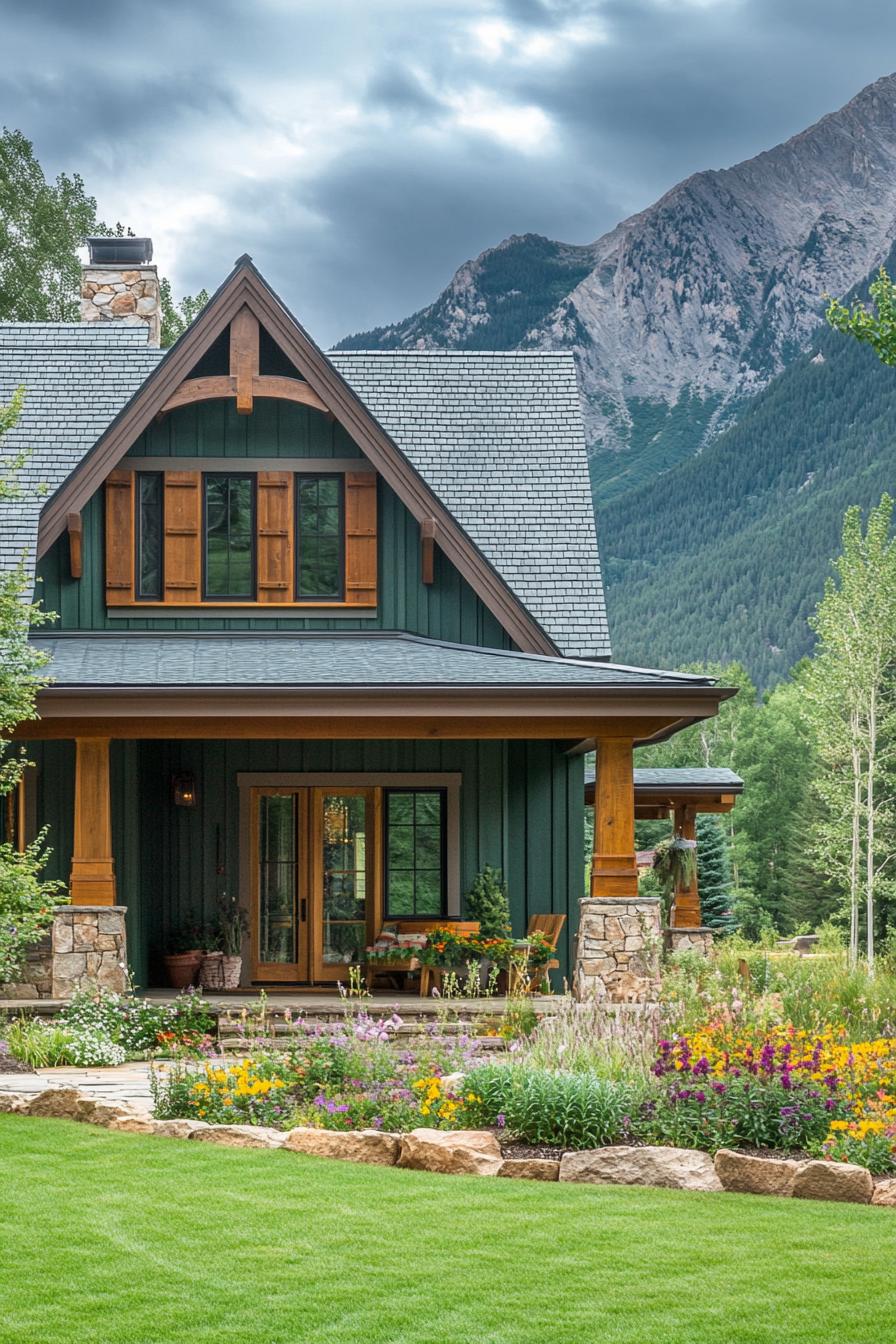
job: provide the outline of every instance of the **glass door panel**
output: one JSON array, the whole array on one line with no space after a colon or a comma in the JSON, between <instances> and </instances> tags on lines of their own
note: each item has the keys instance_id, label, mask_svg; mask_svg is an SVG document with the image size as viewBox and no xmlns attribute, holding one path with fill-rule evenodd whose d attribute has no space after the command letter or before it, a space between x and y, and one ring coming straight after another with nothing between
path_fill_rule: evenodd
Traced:
<instances>
[{"instance_id":1,"label":"glass door panel","mask_svg":"<svg viewBox=\"0 0 896 1344\"><path fill-rule=\"evenodd\" d=\"M317 918L315 979L334 980L346 977L349 965L359 963L370 937L369 926L373 910L372 875L374 868L371 791L356 789L314 789L314 866L315 906Z\"/></svg>"},{"instance_id":2,"label":"glass door panel","mask_svg":"<svg viewBox=\"0 0 896 1344\"><path fill-rule=\"evenodd\" d=\"M304 893L304 845L302 836L305 801L302 791L270 792L257 791L254 821L255 843L253 922L254 979L298 980L307 978L307 898Z\"/></svg>"}]
</instances>

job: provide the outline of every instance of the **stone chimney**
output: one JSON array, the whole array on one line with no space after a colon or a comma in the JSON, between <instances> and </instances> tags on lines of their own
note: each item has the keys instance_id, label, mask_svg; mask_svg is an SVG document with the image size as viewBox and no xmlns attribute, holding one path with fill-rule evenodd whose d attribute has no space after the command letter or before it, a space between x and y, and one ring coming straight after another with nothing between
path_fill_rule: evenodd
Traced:
<instances>
[{"instance_id":1,"label":"stone chimney","mask_svg":"<svg viewBox=\"0 0 896 1344\"><path fill-rule=\"evenodd\" d=\"M82 268L80 317L82 322L116 322L131 326L145 325L149 330L148 344L159 347L161 332L160 294L157 267L151 264L153 252L151 239L131 237L94 237L86 239L90 260Z\"/></svg>"}]
</instances>

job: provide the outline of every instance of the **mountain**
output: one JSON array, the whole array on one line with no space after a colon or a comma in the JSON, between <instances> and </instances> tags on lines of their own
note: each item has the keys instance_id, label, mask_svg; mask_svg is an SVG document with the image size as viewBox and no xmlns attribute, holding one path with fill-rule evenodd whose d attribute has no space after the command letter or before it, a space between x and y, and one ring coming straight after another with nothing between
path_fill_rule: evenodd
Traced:
<instances>
[{"instance_id":1,"label":"mountain","mask_svg":"<svg viewBox=\"0 0 896 1344\"><path fill-rule=\"evenodd\" d=\"M570 246L533 235L514 236L461 267L435 303L397 324L346 338L338 348L570 348L579 365L596 494L601 508L693 455L741 417L754 398L814 342L826 292L840 296L865 278L888 254L896 236L896 74L871 84L847 105L781 145L729 169L700 172L676 186L654 204L588 246Z\"/></svg>"},{"instance_id":2,"label":"mountain","mask_svg":"<svg viewBox=\"0 0 896 1344\"><path fill-rule=\"evenodd\" d=\"M896 491L896 369L882 366L870 349L826 328L820 328L808 353L800 355L749 402L736 425L719 435L696 456L602 508L598 533L607 593L614 657L621 662L673 667L692 662L742 660L760 688L776 682L814 645L809 621L839 548L843 514L852 503L866 510L886 491ZM896 254L886 262L892 273Z\"/></svg>"}]
</instances>

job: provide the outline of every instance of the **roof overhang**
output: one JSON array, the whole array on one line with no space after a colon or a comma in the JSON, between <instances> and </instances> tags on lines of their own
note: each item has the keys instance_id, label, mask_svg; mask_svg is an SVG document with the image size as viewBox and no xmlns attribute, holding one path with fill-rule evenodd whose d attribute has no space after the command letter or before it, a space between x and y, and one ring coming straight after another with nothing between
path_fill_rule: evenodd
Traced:
<instances>
[{"instance_id":1,"label":"roof overhang","mask_svg":"<svg viewBox=\"0 0 896 1344\"><path fill-rule=\"evenodd\" d=\"M308 384L399 497L419 524L432 518L438 545L519 647L525 651L556 655L559 649L331 363L264 280L248 257L244 257L183 335L169 351L77 467L41 509L37 551L40 558L65 530L67 515L79 512L189 375L197 361L245 306L249 309L302 374Z\"/></svg>"},{"instance_id":2,"label":"roof overhang","mask_svg":"<svg viewBox=\"0 0 896 1344\"><path fill-rule=\"evenodd\" d=\"M734 693L731 689L708 686L648 687L473 687L417 684L413 686L341 686L315 687L259 686L48 686L38 694L39 719L19 725L16 736L25 740L100 736L120 739L201 738L426 739L546 739L563 741L576 751L598 738L627 737L642 744L692 722L714 716L720 702Z\"/></svg>"},{"instance_id":3,"label":"roof overhang","mask_svg":"<svg viewBox=\"0 0 896 1344\"><path fill-rule=\"evenodd\" d=\"M743 781L735 776L717 785L710 785L703 781L672 783L666 782L661 784L637 779L637 768L635 772L634 791L636 815L640 820L663 818L678 807L686 807L698 813L726 813L732 810L738 797L743 793ZM585 801L588 806L594 805L595 783L593 776L585 782Z\"/></svg>"}]
</instances>

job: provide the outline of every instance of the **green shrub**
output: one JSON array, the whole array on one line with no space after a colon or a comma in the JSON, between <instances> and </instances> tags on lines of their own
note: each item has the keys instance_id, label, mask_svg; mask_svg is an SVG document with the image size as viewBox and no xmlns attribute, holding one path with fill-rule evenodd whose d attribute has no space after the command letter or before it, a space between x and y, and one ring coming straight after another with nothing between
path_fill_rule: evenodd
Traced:
<instances>
[{"instance_id":1,"label":"green shrub","mask_svg":"<svg viewBox=\"0 0 896 1344\"><path fill-rule=\"evenodd\" d=\"M477 1097L477 1101L469 1104L468 1117L481 1124L506 1129L507 1133L522 1142L574 1149L582 1149L629 1141L634 1133L633 1120L641 1101L636 1089L627 1084L615 1083L584 1074L559 1073L522 1066L496 1064L480 1066L468 1073L464 1091Z\"/></svg>"},{"instance_id":2,"label":"green shrub","mask_svg":"<svg viewBox=\"0 0 896 1344\"><path fill-rule=\"evenodd\" d=\"M506 939L511 931L509 900L506 884L501 871L486 865L475 879L465 897L465 907L468 918L480 922L480 937Z\"/></svg>"}]
</instances>

